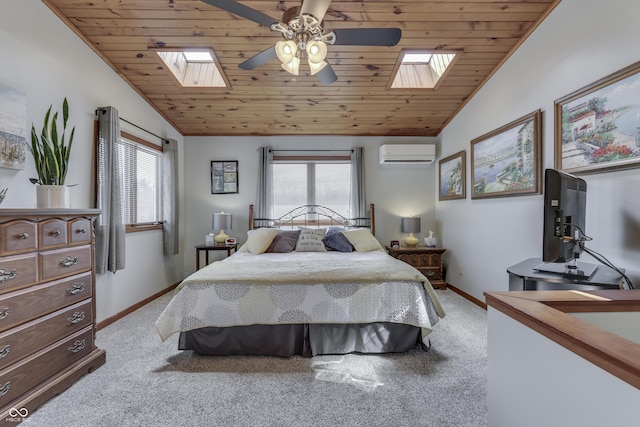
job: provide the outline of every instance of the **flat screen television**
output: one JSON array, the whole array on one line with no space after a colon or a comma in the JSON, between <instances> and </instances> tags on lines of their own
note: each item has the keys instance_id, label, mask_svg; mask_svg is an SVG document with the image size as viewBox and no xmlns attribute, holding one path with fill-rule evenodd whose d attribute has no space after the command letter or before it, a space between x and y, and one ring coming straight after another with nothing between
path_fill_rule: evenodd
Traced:
<instances>
[{"instance_id":1,"label":"flat screen television","mask_svg":"<svg viewBox=\"0 0 640 427\"><path fill-rule=\"evenodd\" d=\"M544 183L544 213L543 236L543 263L534 268L539 271L549 272L582 279L591 277L597 268L597 264L591 264L577 261L582 251L580 244L588 239L585 233L585 223L587 184L583 179L564 172L552 169L546 169Z\"/></svg>"}]
</instances>

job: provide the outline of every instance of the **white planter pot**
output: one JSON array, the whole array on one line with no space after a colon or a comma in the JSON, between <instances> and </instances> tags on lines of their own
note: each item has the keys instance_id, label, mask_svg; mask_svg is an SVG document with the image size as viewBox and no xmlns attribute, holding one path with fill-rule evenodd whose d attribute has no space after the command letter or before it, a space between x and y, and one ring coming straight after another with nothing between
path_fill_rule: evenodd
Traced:
<instances>
[{"instance_id":1,"label":"white planter pot","mask_svg":"<svg viewBox=\"0 0 640 427\"><path fill-rule=\"evenodd\" d=\"M69 187L57 185L36 185L37 203L37 208L70 208Z\"/></svg>"}]
</instances>

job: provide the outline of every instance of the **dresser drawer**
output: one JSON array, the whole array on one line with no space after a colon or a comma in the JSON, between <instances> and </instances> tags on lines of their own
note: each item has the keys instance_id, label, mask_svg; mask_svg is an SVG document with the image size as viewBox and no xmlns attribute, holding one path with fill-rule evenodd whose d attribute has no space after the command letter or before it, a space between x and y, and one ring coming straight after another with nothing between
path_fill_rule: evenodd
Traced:
<instances>
[{"instance_id":1,"label":"dresser drawer","mask_svg":"<svg viewBox=\"0 0 640 427\"><path fill-rule=\"evenodd\" d=\"M56 218L44 221L38 224L39 230L39 245L40 249L44 249L63 246L67 245L68 239L67 221Z\"/></svg>"},{"instance_id":2,"label":"dresser drawer","mask_svg":"<svg viewBox=\"0 0 640 427\"><path fill-rule=\"evenodd\" d=\"M3 292L29 286L37 282L37 255L33 253L31 254L21 255L3 258L0 261L0 292Z\"/></svg>"},{"instance_id":3,"label":"dresser drawer","mask_svg":"<svg viewBox=\"0 0 640 427\"><path fill-rule=\"evenodd\" d=\"M75 244L90 243L92 239L92 234L91 221L86 218L78 218L69 222L70 238L70 243Z\"/></svg>"},{"instance_id":4,"label":"dresser drawer","mask_svg":"<svg viewBox=\"0 0 640 427\"><path fill-rule=\"evenodd\" d=\"M55 311L61 308L78 302L92 296L92 277L91 272L54 282L34 286L9 293L0 296L0 331L4 331L41 316Z\"/></svg>"},{"instance_id":5,"label":"dresser drawer","mask_svg":"<svg viewBox=\"0 0 640 427\"><path fill-rule=\"evenodd\" d=\"M64 339L59 341L28 357L0 371L0 407L5 407L13 401L46 380L73 363L81 359L93 350L93 328L90 326Z\"/></svg>"},{"instance_id":6,"label":"dresser drawer","mask_svg":"<svg viewBox=\"0 0 640 427\"><path fill-rule=\"evenodd\" d=\"M16 220L0 224L0 256L19 253L31 252L36 250L37 246L37 227L36 223L26 220Z\"/></svg>"},{"instance_id":7,"label":"dresser drawer","mask_svg":"<svg viewBox=\"0 0 640 427\"><path fill-rule=\"evenodd\" d=\"M85 271L90 270L92 266L92 253L90 244L85 246L64 249L48 251L40 253L40 279L41 281L68 276L74 274Z\"/></svg>"},{"instance_id":8,"label":"dresser drawer","mask_svg":"<svg viewBox=\"0 0 640 427\"><path fill-rule=\"evenodd\" d=\"M92 324L93 319L92 300L86 300L24 324L0 334L0 370L13 363L20 360L61 339Z\"/></svg>"}]
</instances>

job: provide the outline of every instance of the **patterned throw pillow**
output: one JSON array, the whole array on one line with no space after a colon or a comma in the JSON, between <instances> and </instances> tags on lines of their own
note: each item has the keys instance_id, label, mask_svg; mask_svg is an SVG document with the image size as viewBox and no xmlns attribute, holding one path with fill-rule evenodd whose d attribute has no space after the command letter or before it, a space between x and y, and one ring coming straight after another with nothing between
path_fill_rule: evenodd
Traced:
<instances>
[{"instance_id":1,"label":"patterned throw pillow","mask_svg":"<svg viewBox=\"0 0 640 427\"><path fill-rule=\"evenodd\" d=\"M342 227L330 227L322 241L327 249L342 252L351 252L354 250L353 246L341 231L345 230Z\"/></svg>"},{"instance_id":2,"label":"patterned throw pillow","mask_svg":"<svg viewBox=\"0 0 640 427\"><path fill-rule=\"evenodd\" d=\"M266 251L266 253L286 253L291 252L295 249L298 239L301 230L279 230L277 234L269 247Z\"/></svg>"},{"instance_id":3,"label":"patterned throw pillow","mask_svg":"<svg viewBox=\"0 0 640 427\"><path fill-rule=\"evenodd\" d=\"M325 246L322 240L324 238L326 230L324 228L320 229L314 229L302 228L300 232L296 246L295 251L302 252L326 252Z\"/></svg>"}]
</instances>

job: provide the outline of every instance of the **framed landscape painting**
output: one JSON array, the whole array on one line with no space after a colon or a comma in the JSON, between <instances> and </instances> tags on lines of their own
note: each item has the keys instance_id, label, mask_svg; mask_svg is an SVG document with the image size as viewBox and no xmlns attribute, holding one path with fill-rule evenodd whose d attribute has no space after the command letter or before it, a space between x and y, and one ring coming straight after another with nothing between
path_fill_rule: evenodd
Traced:
<instances>
[{"instance_id":1,"label":"framed landscape painting","mask_svg":"<svg viewBox=\"0 0 640 427\"><path fill-rule=\"evenodd\" d=\"M586 173L601 172L606 170L623 169L640 166L640 61L554 102L555 103L555 167L570 173Z\"/></svg>"},{"instance_id":2,"label":"framed landscape painting","mask_svg":"<svg viewBox=\"0 0 640 427\"><path fill-rule=\"evenodd\" d=\"M451 155L439 161L439 200L447 200L462 199L466 198L466 152L464 150Z\"/></svg>"},{"instance_id":3,"label":"framed landscape painting","mask_svg":"<svg viewBox=\"0 0 640 427\"><path fill-rule=\"evenodd\" d=\"M238 193L238 161L211 161L211 194L223 194Z\"/></svg>"},{"instance_id":4,"label":"framed landscape painting","mask_svg":"<svg viewBox=\"0 0 640 427\"><path fill-rule=\"evenodd\" d=\"M472 199L481 198L498 197L540 193L541 187L541 120L542 112L538 110L471 141L471 161Z\"/></svg>"},{"instance_id":5,"label":"framed landscape painting","mask_svg":"<svg viewBox=\"0 0 640 427\"><path fill-rule=\"evenodd\" d=\"M26 99L25 95L7 86L0 84L0 167L14 169L24 169L27 146Z\"/></svg>"}]
</instances>

